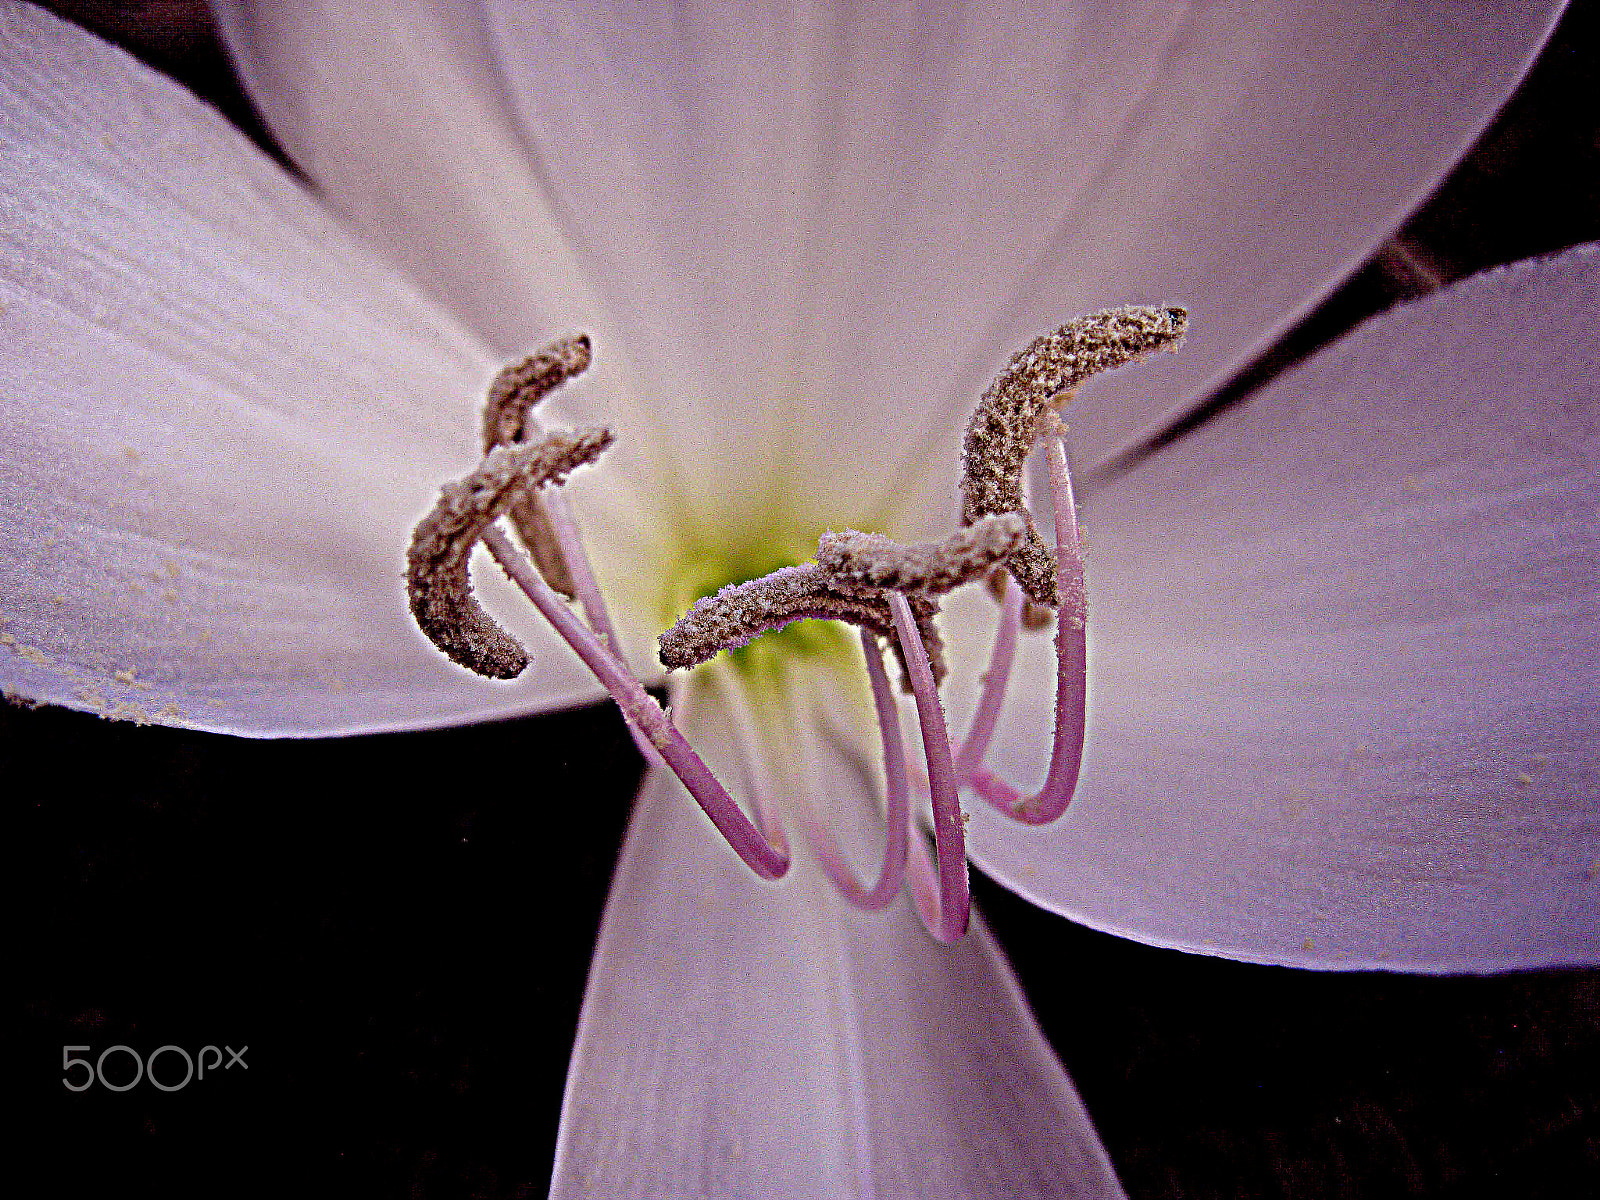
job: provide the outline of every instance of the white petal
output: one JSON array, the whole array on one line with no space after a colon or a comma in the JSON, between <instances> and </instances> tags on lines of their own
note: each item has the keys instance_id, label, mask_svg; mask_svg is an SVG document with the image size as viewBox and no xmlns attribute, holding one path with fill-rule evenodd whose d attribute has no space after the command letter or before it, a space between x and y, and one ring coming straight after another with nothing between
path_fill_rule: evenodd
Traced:
<instances>
[{"instance_id":1,"label":"white petal","mask_svg":"<svg viewBox=\"0 0 1600 1200\"><path fill-rule=\"evenodd\" d=\"M486 332L542 310L543 292L515 304L522 253L499 223L555 229L614 317L644 378L667 398L653 425L688 464L682 487L706 509L744 503L768 470L789 480L791 502L841 513L893 501L944 521L952 503L940 465L953 462L964 411L1011 349L1076 312L1129 301L1189 303L1199 315L1183 356L1102 386L1078 436L1086 461L1099 460L1142 436L1216 385L1365 258L1454 162L1512 88L1561 7L1558 1L1445 3L1380 0L1353 6L1286 0L1269 5L984 5L966 8L725 3L570 11L490 1L483 22L456 4L445 17L418 0L383 16L352 18L290 13L260 19L235 42L270 121L338 202L407 246L428 282ZM450 114L451 140L414 112ZM888 470L897 460L909 471L890 501ZM484 270L513 290L485 298ZM911 488L933 463L933 492ZM461 219L492 203L495 216Z\"/></svg>"},{"instance_id":2,"label":"white petal","mask_svg":"<svg viewBox=\"0 0 1600 1200\"><path fill-rule=\"evenodd\" d=\"M536 709L592 695L563 649L533 630L528 682L496 688L446 663L410 625L401 578L410 526L433 502L438 484L471 468L478 454L475 408L493 368L476 341L361 249L288 178L202 104L121 53L31 8L8 5L0 19L0 228L6 249L0 267L0 388L8 432L0 450L0 675L8 688L44 701L250 734L331 732L421 725Z\"/></svg>"},{"instance_id":3,"label":"white petal","mask_svg":"<svg viewBox=\"0 0 1600 1200\"><path fill-rule=\"evenodd\" d=\"M1600 712L1594 683L1600 643L1600 434L1594 378L1600 359L1600 252L1593 247L1487 274L1367 324L1259 394L1094 493L1084 508L1091 549L1092 690L1089 753L1077 801L1056 827L1030 832L975 811L976 859L1023 895L1083 922L1161 945L1301 966L1477 970L1600 961ZM1046 741L1043 714L1019 715L1006 730L1011 766L1026 784ZM1032 696L1047 696L1036 656Z\"/></svg>"},{"instance_id":4,"label":"white petal","mask_svg":"<svg viewBox=\"0 0 1600 1200\"><path fill-rule=\"evenodd\" d=\"M388 5L251 4L222 0L214 6L234 60L271 130L331 204L487 343L499 358L511 358L573 330L587 331L595 341L595 360L580 389L566 389L544 406L561 421L613 423L621 438L607 460L612 471L633 481L635 501L650 507L622 529L593 515L586 522L606 581L625 588L636 575L654 575L663 555L661 517L680 488L671 457L653 434L655 411L680 390L656 380L641 383L631 362L632 330L621 329L588 279L571 221L511 114L480 13L471 3L412 1ZM651 569L640 570L640 556L650 556Z\"/></svg>"},{"instance_id":5,"label":"white petal","mask_svg":"<svg viewBox=\"0 0 1600 1200\"><path fill-rule=\"evenodd\" d=\"M779 885L760 884L732 855L670 775L648 779L617 870L589 983L564 1105L552 1197L928 1197L1122 1196L1082 1103L1029 1015L1011 972L980 921L962 943L944 948L929 939L902 898L884 915L849 911L804 861ZM697 721L696 743L720 748L716 713ZM825 784L857 786L843 770Z\"/></svg>"}]
</instances>

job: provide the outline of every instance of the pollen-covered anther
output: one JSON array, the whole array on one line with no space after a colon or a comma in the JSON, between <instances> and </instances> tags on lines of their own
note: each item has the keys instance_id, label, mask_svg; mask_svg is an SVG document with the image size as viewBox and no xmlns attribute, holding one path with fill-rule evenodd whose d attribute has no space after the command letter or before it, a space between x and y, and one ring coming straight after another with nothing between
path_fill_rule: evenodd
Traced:
<instances>
[{"instance_id":1,"label":"pollen-covered anther","mask_svg":"<svg viewBox=\"0 0 1600 1200\"><path fill-rule=\"evenodd\" d=\"M819 541L817 563L826 573L856 585L938 595L981 578L998 563L1002 563L1024 543L1027 527L1020 512L983 517L940 542L905 545L879 534L851 531L825 533Z\"/></svg>"},{"instance_id":2,"label":"pollen-covered anther","mask_svg":"<svg viewBox=\"0 0 1600 1200\"><path fill-rule=\"evenodd\" d=\"M590 337L581 334L555 342L502 369L491 384L483 415L483 447L485 455L501 445L512 445L535 439L540 431L530 412L536 404L562 384L586 371L592 356ZM550 516L539 491L531 491L508 510L506 515L546 581L570 600L575 594L575 584Z\"/></svg>"},{"instance_id":3,"label":"pollen-covered anther","mask_svg":"<svg viewBox=\"0 0 1600 1200\"><path fill-rule=\"evenodd\" d=\"M1020 623L1022 628L1031 632L1037 632L1050 626L1054 621L1055 615L1052 609L1025 597L1020 617ZM986 577L986 587L995 601L1003 601L1009 576L1004 565L992 567Z\"/></svg>"},{"instance_id":4,"label":"pollen-covered anther","mask_svg":"<svg viewBox=\"0 0 1600 1200\"><path fill-rule=\"evenodd\" d=\"M962 520L966 524L987 516L1019 511L1027 522L1025 544L1007 560L1007 567L1029 598L1038 604L1056 607L1055 559L1026 512L1021 481L1022 468L1037 439L1066 394L1070 394L1093 375L1131 363L1160 350L1175 350L1182 343L1189 315L1183 308L1130 306L1082 315L1020 350L982 396L966 430L962 459Z\"/></svg>"},{"instance_id":5,"label":"pollen-covered anther","mask_svg":"<svg viewBox=\"0 0 1600 1200\"><path fill-rule=\"evenodd\" d=\"M473 595L467 568L471 551L488 526L515 503L543 485L558 484L575 468L593 461L614 439L609 429L595 428L548 434L536 442L493 448L472 475L443 487L438 505L416 525L408 552L407 589L412 614L425 635L454 662L491 678L510 679L520 673L529 662L522 646L484 611Z\"/></svg>"},{"instance_id":6,"label":"pollen-covered anther","mask_svg":"<svg viewBox=\"0 0 1600 1200\"><path fill-rule=\"evenodd\" d=\"M721 651L742 647L761 635L802 619L827 619L845 622L866 630L894 646L898 657L902 654L888 600L880 589L853 584L810 563L781 569L754 580L728 586L697 601L683 617L657 639L660 662L669 670L690 668L707 661ZM944 677L943 642L934 624L939 604L928 595L912 594L908 598L937 682Z\"/></svg>"},{"instance_id":7,"label":"pollen-covered anther","mask_svg":"<svg viewBox=\"0 0 1600 1200\"><path fill-rule=\"evenodd\" d=\"M483 447L485 455L498 446L524 442L533 431L528 415L535 405L562 384L586 371L592 360L591 341L585 333L553 343L504 368L497 374L490 387L483 417Z\"/></svg>"}]
</instances>

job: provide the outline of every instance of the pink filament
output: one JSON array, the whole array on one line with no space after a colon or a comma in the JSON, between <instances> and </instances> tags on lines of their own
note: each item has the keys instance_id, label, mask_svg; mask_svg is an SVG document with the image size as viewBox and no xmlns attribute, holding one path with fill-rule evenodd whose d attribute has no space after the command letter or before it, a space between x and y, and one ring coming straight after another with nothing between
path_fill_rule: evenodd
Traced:
<instances>
[{"instance_id":1,"label":"pink filament","mask_svg":"<svg viewBox=\"0 0 1600 1200\"><path fill-rule=\"evenodd\" d=\"M724 690L736 737L757 826L774 842L784 843L784 836L773 799L773 788L765 757L758 742L750 706L736 672L728 671L719 676L718 683ZM684 708L686 713L692 692L685 689Z\"/></svg>"},{"instance_id":2,"label":"pink filament","mask_svg":"<svg viewBox=\"0 0 1600 1200\"><path fill-rule=\"evenodd\" d=\"M955 759L958 776L966 781L980 765L990 745L996 728L1012 668L1024 599L1021 589L1010 576L1006 575L1000 617L988 667L983 676L983 685L977 710L967 735Z\"/></svg>"},{"instance_id":3,"label":"pink filament","mask_svg":"<svg viewBox=\"0 0 1600 1200\"><path fill-rule=\"evenodd\" d=\"M957 780L943 711L926 652L909 605L902 592L892 591L886 593L904 655L920 722L932 805L937 864L937 887L933 886L924 848L917 838L917 851L911 856L910 873L918 911L931 934L940 941L956 941L967 929L970 907L963 818L957 799Z\"/></svg>"},{"instance_id":4,"label":"pink filament","mask_svg":"<svg viewBox=\"0 0 1600 1200\"><path fill-rule=\"evenodd\" d=\"M616 700L625 717L647 737L736 853L760 878L779 879L790 869L788 845L780 837L775 844L753 825L661 708L606 645L572 611L495 526L483 535L483 542L506 573L566 641Z\"/></svg>"},{"instance_id":5,"label":"pink filament","mask_svg":"<svg viewBox=\"0 0 1600 1200\"><path fill-rule=\"evenodd\" d=\"M981 765L992 736L1012 663L1022 598L1017 584L1008 577L1002 616L977 713L957 760L962 780L999 811L1028 825L1042 825L1060 818L1073 797L1081 767L1086 728L1087 618L1074 623L1073 612L1086 613L1084 571L1070 474L1061 440L1052 436L1046 446L1056 532L1057 588L1059 601L1056 636L1057 676L1053 749L1045 783L1036 795L1029 797Z\"/></svg>"},{"instance_id":6,"label":"pink filament","mask_svg":"<svg viewBox=\"0 0 1600 1200\"><path fill-rule=\"evenodd\" d=\"M574 586L577 598L582 605L590 627L611 650L613 655L626 667L626 661L607 610L602 593L594 576L575 517L561 488L547 488L544 492L547 512ZM647 761L653 765L665 765L660 753L638 726L629 719L627 726L631 737Z\"/></svg>"},{"instance_id":7,"label":"pink filament","mask_svg":"<svg viewBox=\"0 0 1600 1200\"><path fill-rule=\"evenodd\" d=\"M831 829L819 819L808 803L801 810L805 831L822 870L847 902L868 912L883 909L900 891L905 877L910 825L909 799L904 745L898 721L898 714L875 638L866 629L859 632L880 727L886 783L886 847L877 883L870 890L861 884L845 861Z\"/></svg>"}]
</instances>

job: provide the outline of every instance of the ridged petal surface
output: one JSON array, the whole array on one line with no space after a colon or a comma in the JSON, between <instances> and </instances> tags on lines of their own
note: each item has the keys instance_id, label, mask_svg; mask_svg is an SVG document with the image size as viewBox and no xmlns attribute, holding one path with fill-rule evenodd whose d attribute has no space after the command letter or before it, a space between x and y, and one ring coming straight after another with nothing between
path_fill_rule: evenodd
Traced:
<instances>
[{"instance_id":1,"label":"ridged petal surface","mask_svg":"<svg viewBox=\"0 0 1600 1200\"><path fill-rule=\"evenodd\" d=\"M958 945L934 944L902 898L883 914L862 914L848 908L805 860L778 886L760 883L736 860L672 777L655 772L645 785L613 882L568 1080L552 1196L785 1198L886 1197L1119 1197L1123 1194L1081 1102L1028 1012L1011 972L980 919ZM811 782L816 803L856 847L882 846L882 836L855 828L862 784L851 762L829 757ZM703 709L687 718L697 745L727 763L726 723L719 712Z\"/></svg>"},{"instance_id":2,"label":"ridged petal surface","mask_svg":"<svg viewBox=\"0 0 1600 1200\"><path fill-rule=\"evenodd\" d=\"M1160 945L1296 966L1467 971L1595 962L1600 956L1600 727L1594 665L1600 658L1600 343L1600 250L1591 247L1485 274L1365 324L1266 389L1089 496L1082 512L1090 543L1091 696L1087 761L1075 804L1056 826L1022 830L973 801L975 859L1025 897L1089 924ZM1041 778L1048 737L1048 664L1037 639L995 755L1024 786Z\"/></svg>"},{"instance_id":3,"label":"ridged petal surface","mask_svg":"<svg viewBox=\"0 0 1600 1200\"><path fill-rule=\"evenodd\" d=\"M520 623L536 659L524 683L496 687L448 664L411 626L401 580L409 532L447 479L465 474L478 458L477 410L494 365L479 342L364 248L299 187L208 108L131 58L35 9L8 4L0 14L0 330L0 386L7 431L0 448L0 676L17 695L116 715L250 734L305 734L442 724L568 703L595 691L532 620ZM516 616L492 570L478 572L497 611Z\"/></svg>"}]
</instances>

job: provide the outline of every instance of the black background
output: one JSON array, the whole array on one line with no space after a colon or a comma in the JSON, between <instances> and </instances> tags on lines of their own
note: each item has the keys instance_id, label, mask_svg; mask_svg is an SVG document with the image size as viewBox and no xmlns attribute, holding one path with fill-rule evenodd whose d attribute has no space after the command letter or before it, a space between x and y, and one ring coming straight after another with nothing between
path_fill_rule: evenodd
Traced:
<instances>
[{"instance_id":1,"label":"black background","mask_svg":"<svg viewBox=\"0 0 1600 1200\"><path fill-rule=\"evenodd\" d=\"M107 722L80 713L0 707L7 874L15 883L4 1078L22 1113L11 1122L22 1195L135 1190L169 1195L544 1196L562 1085L599 914L641 766L607 709L420 735L269 744ZM1600 971L1444 979L1306 973L1175 954L1096 934L1034 909L979 877L974 889L1133 1196L1600 1196ZM1575 5L1527 86L1442 191L1371 264L1212 406L1227 403L1371 311L1477 268L1600 236L1596 3ZM189 83L269 146L227 71L205 13L185 3L56 6ZM62 1087L62 1045L248 1047L246 1063L165 1095L144 1083L124 1094ZM133 1068L123 1056L107 1061L114 1079Z\"/></svg>"}]
</instances>

